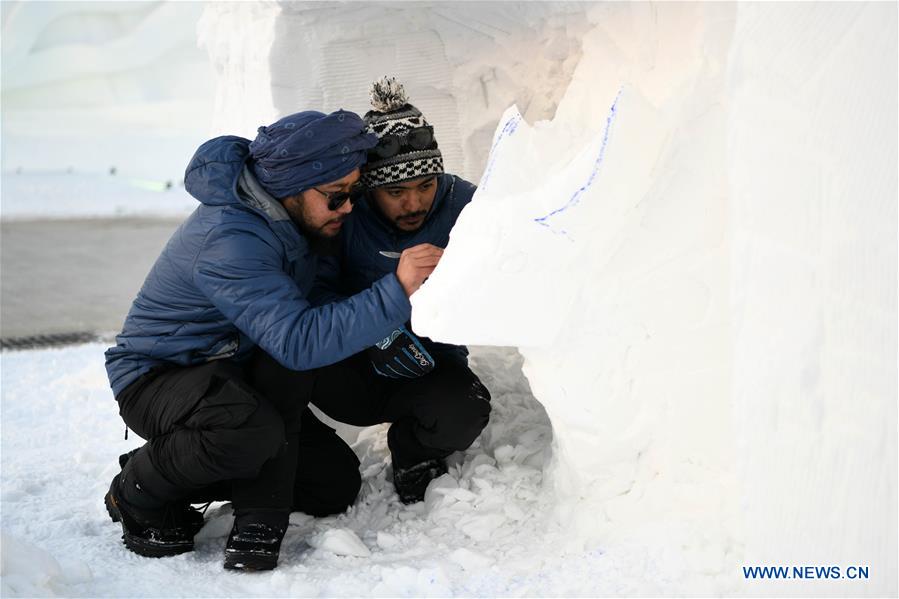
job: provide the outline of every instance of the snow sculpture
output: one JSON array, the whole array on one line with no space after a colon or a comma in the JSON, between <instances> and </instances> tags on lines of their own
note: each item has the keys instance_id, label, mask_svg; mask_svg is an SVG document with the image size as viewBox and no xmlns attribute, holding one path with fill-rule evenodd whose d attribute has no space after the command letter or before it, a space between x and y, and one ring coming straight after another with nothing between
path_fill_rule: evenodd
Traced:
<instances>
[{"instance_id":1,"label":"snow sculpture","mask_svg":"<svg viewBox=\"0 0 899 599\"><path fill-rule=\"evenodd\" d=\"M724 469L730 457L727 375L728 357L726 268L723 110L713 102L723 94L722 63L703 63L702 51L722 54L724 47L716 29L705 27L706 19L726 9L662 11L686 25L693 36L673 35L675 29L617 31L617 40L602 26L584 40L584 55L554 120L530 126L513 107L502 117L475 201L462 213L440 267L414 298L413 324L420 333L451 342L519 346L533 391L552 419L557 467L550 472L562 500L560 511L586 537L659 525L667 513L687 514L680 524L723 548L728 542L729 480ZM642 35L661 34L654 53L641 67ZM699 551L697 536L683 533L683 543ZM670 60L664 80L650 67ZM574 509L565 499L592 504ZM698 107L707 108L685 128ZM688 139L698 151L683 151Z\"/></svg>"},{"instance_id":2,"label":"snow sculpture","mask_svg":"<svg viewBox=\"0 0 899 599\"><path fill-rule=\"evenodd\" d=\"M459 219L439 268L413 299L413 327L422 334L447 342L518 346L525 359L524 372L553 422L555 466L547 472L559 497L558 516L580 542L642 543L661 560L725 585L707 587L718 594L743 584L739 564L836 562L895 564L896 486L877 477L896 468L896 255L896 119L895 58L881 60L877 47L897 45L892 20L870 4L850 8L643 4L593 17L598 25L583 41L583 56L553 121L530 125L511 107L499 123L478 193ZM837 517L826 497L833 495L855 510ZM846 371L834 361L848 346L855 371ZM842 587L820 584L814 591L839 595ZM864 407L855 413L845 403L850 397ZM846 124L846 114L856 114L860 128ZM771 582L772 592L798 592ZM852 189L864 189L863 197L850 201ZM862 321L847 327L847 311Z\"/></svg>"}]
</instances>

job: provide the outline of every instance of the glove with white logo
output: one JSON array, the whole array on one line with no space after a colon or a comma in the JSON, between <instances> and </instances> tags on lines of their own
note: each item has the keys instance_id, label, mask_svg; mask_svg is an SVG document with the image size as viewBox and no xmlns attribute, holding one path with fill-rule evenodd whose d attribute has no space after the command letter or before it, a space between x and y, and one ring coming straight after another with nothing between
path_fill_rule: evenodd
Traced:
<instances>
[{"instance_id":1,"label":"glove with white logo","mask_svg":"<svg viewBox=\"0 0 899 599\"><path fill-rule=\"evenodd\" d=\"M390 378L417 378L433 370L435 361L418 338L404 327L400 327L380 342L367 350L368 355L376 372L380 375Z\"/></svg>"}]
</instances>

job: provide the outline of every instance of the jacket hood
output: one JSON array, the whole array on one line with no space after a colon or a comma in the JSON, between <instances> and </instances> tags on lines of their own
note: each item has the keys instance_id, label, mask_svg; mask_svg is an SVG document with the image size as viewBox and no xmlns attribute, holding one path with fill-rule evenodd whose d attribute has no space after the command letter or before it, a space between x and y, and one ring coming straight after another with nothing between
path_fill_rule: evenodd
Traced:
<instances>
[{"instance_id":1,"label":"jacket hood","mask_svg":"<svg viewBox=\"0 0 899 599\"><path fill-rule=\"evenodd\" d=\"M269 195L256 180L247 164L249 157L249 140L235 136L222 136L208 141L200 146L188 165L185 176L185 188L196 199L207 206L239 206L255 213L267 220L271 228L283 243L289 259L294 260L308 252L308 244L281 203Z\"/></svg>"},{"instance_id":2,"label":"jacket hood","mask_svg":"<svg viewBox=\"0 0 899 599\"><path fill-rule=\"evenodd\" d=\"M200 202L207 205L225 205L241 203L237 191L237 183L249 155L249 140L236 136L222 136L207 141L199 147L190 161L185 173L185 189Z\"/></svg>"}]
</instances>

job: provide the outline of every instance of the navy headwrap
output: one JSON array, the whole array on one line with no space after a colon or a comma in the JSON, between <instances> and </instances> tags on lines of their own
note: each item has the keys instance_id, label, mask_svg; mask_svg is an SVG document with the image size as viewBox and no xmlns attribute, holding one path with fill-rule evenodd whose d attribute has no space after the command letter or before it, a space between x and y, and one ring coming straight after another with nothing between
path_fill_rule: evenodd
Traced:
<instances>
[{"instance_id":1,"label":"navy headwrap","mask_svg":"<svg viewBox=\"0 0 899 599\"><path fill-rule=\"evenodd\" d=\"M378 139L374 134L364 133L364 121L356 114L341 109L328 115L315 111L306 111L286 116L271 125L259 127L257 137L250 145L251 166L256 177L265 190L276 199L281 199L322 184L340 180L365 162L367 150L377 145Z\"/></svg>"}]
</instances>

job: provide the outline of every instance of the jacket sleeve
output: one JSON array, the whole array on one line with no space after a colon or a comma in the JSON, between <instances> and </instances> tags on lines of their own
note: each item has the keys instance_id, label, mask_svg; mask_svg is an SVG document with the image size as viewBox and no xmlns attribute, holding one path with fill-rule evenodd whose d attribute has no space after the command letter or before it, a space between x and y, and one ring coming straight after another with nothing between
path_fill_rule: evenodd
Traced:
<instances>
[{"instance_id":1,"label":"jacket sleeve","mask_svg":"<svg viewBox=\"0 0 899 599\"><path fill-rule=\"evenodd\" d=\"M309 299L312 304L316 306L320 306L329 303L345 300L348 297L340 291L340 268L341 261L339 256L334 255L324 256L319 258L313 285L309 293Z\"/></svg>"},{"instance_id":2,"label":"jacket sleeve","mask_svg":"<svg viewBox=\"0 0 899 599\"><path fill-rule=\"evenodd\" d=\"M335 363L372 345L383 337L383 331L400 325L411 317L411 305L395 275L388 275L377 281L368 289L337 303L314 307L301 293L293 279L283 270L281 253L252 230L230 227L220 227L210 233L197 257L193 271L194 282L218 310L255 343L285 367L294 370L304 370Z\"/></svg>"}]
</instances>

